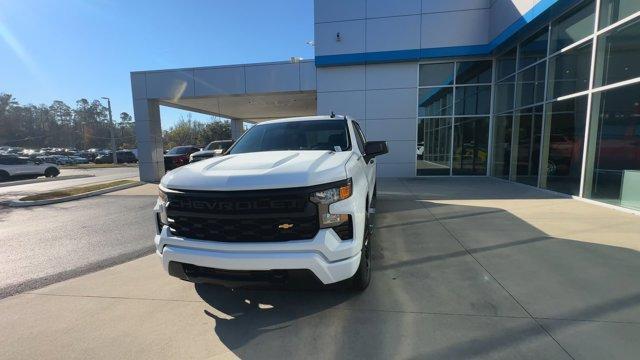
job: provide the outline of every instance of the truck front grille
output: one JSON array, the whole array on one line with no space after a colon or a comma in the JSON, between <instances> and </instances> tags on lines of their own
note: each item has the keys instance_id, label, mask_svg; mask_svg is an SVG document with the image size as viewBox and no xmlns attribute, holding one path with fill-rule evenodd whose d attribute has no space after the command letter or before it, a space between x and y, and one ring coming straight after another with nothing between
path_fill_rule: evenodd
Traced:
<instances>
[{"instance_id":1,"label":"truck front grille","mask_svg":"<svg viewBox=\"0 0 640 360\"><path fill-rule=\"evenodd\" d=\"M172 191L168 193L167 214L170 230L173 235L195 239L225 242L273 242L309 239L313 238L319 230L317 206L309 200L310 188L299 188L295 189L248 191L206 192L194 191Z\"/></svg>"}]
</instances>

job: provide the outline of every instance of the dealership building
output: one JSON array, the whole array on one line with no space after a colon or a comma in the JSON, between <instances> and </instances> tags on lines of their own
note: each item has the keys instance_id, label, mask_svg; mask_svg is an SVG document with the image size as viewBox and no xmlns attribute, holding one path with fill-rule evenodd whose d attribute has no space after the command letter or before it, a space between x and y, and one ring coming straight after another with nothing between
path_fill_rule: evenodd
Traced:
<instances>
[{"instance_id":1,"label":"dealership building","mask_svg":"<svg viewBox=\"0 0 640 360\"><path fill-rule=\"evenodd\" d=\"M387 140L390 153L380 157L377 164L379 177L490 176L640 211L640 0L315 0L315 59L279 62L132 72L131 79L141 180L157 182L164 173L160 105L230 118L234 139L243 132L243 122L255 123L274 118L332 113L350 115L359 122L369 140Z\"/></svg>"}]
</instances>

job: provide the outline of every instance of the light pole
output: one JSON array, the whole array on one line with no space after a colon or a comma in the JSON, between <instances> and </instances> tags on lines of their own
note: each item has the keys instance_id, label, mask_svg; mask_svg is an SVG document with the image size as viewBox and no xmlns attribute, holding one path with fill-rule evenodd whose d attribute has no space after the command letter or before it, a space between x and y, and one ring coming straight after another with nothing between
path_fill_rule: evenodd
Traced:
<instances>
[{"instance_id":1,"label":"light pole","mask_svg":"<svg viewBox=\"0 0 640 360\"><path fill-rule=\"evenodd\" d=\"M115 139L114 134L114 124L112 116L112 112L111 108L110 99L107 97L102 97L102 99L106 99L108 102L108 109L110 124L110 130L111 144L113 156L113 164L117 166L117 151Z\"/></svg>"}]
</instances>

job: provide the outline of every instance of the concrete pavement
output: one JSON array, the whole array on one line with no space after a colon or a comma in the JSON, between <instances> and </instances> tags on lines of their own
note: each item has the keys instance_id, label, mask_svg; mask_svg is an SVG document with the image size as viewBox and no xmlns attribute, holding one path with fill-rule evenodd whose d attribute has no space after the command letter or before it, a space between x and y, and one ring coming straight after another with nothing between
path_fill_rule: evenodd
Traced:
<instances>
[{"instance_id":1,"label":"concrete pavement","mask_svg":"<svg viewBox=\"0 0 640 360\"><path fill-rule=\"evenodd\" d=\"M0 300L0 336L3 340L0 358L290 358L569 359L637 359L640 352L640 283L636 278L640 270L640 217L570 199L557 197L537 189L486 178L470 179L439 179L385 180L379 186L377 233L374 242L374 279L369 289L361 294L330 291L279 291L235 290L191 284L168 277L162 270L158 259L154 255L26 293Z\"/></svg>"}]
</instances>

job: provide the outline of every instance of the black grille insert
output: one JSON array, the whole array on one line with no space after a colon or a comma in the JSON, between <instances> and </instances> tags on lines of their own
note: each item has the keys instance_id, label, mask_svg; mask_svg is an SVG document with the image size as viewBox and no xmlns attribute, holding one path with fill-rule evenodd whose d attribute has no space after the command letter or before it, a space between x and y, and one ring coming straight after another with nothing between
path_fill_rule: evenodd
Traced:
<instances>
[{"instance_id":1,"label":"black grille insert","mask_svg":"<svg viewBox=\"0 0 640 360\"><path fill-rule=\"evenodd\" d=\"M194 239L227 242L272 242L309 239L313 238L319 230L317 205L309 200L310 195L317 187L300 188L276 190L203 192L197 191L178 191L172 190L167 193L168 200L167 213L171 234Z\"/></svg>"}]
</instances>

